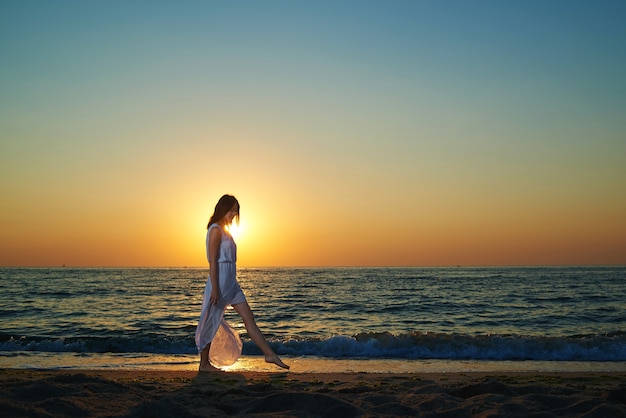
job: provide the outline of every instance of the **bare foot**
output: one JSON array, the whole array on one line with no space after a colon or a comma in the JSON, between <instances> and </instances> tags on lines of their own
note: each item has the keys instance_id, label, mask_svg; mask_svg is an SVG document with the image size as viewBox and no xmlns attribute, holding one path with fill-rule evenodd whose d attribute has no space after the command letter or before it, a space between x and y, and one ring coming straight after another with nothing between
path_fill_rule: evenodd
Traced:
<instances>
[{"instance_id":1,"label":"bare foot","mask_svg":"<svg viewBox=\"0 0 626 418\"><path fill-rule=\"evenodd\" d=\"M276 355L272 355L274 356L266 356L265 359L266 362L275 364L280 367L285 369L289 369L291 367L282 362L282 360Z\"/></svg>"},{"instance_id":2,"label":"bare foot","mask_svg":"<svg viewBox=\"0 0 626 418\"><path fill-rule=\"evenodd\" d=\"M207 364L200 363L199 370L199 372L221 372L221 370L220 369L215 367L209 363L205 363Z\"/></svg>"}]
</instances>

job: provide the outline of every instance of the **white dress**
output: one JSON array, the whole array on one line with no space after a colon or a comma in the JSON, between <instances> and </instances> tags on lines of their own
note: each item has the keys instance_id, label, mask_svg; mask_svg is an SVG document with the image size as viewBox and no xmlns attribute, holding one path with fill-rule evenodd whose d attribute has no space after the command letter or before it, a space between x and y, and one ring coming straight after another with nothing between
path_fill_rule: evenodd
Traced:
<instances>
[{"instance_id":1,"label":"white dress","mask_svg":"<svg viewBox=\"0 0 626 418\"><path fill-rule=\"evenodd\" d=\"M209 227L206 237L206 244L207 258L210 264L213 260L209 259L209 236L212 228L219 228L222 235L217 263L218 267L220 294L217 304L210 303L210 297L212 286L210 275L207 281L204 293L201 313L195 336L196 345L199 352L210 343L209 358L212 364L219 367L234 364L241 355L242 351L242 342L236 331L232 329L224 319L225 309L229 306L245 302L246 298L236 279L236 245L231 235L223 230L218 224L214 223Z\"/></svg>"}]
</instances>

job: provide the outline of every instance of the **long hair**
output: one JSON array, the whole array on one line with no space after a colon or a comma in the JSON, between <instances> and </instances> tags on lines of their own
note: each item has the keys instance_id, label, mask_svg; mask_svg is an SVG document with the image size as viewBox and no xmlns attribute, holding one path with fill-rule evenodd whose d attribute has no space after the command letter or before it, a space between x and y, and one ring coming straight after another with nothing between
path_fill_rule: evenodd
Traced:
<instances>
[{"instance_id":1,"label":"long hair","mask_svg":"<svg viewBox=\"0 0 626 418\"><path fill-rule=\"evenodd\" d=\"M207 229L214 223L219 222L236 204L237 208L237 213L235 216L235 220L238 225L239 223L239 212L240 208L239 203L235 197L231 195L226 194L221 197L216 205L213 215L212 215L208 224Z\"/></svg>"}]
</instances>

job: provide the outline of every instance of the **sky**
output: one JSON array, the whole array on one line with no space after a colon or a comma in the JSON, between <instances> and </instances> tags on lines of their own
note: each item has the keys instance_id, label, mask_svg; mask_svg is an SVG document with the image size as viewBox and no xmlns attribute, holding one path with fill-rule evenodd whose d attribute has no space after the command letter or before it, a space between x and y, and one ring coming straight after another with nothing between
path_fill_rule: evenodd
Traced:
<instances>
[{"instance_id":1,"label":"sky","mask_svg":"<svg viewBox=\"0 0 626 418\"><path fill-rule=\"evenodd\" d=\"M240 266L371 266L626 265L626 3L619 1L539 0L413 1L110 1L102 2L5 0L0 11L0 266L205 266L205 227L221 194L234 194L241 204L241 222L236 233Z\"/></svg>"}]
</instances>

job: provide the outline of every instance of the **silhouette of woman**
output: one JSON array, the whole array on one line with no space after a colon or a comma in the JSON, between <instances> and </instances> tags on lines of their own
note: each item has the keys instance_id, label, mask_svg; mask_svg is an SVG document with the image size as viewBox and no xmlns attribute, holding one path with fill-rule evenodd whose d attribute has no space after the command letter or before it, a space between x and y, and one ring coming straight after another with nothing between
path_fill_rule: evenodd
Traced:
<instances>
[{"instance_id":1,"label":"silhouette of woman","mask_svg":"<svg viewBox=\"0 0 626 418\"><path fill-rule=\"evenodd\" d=\"M270 347L257 325L250 307L236 277L236 244L228 229L235 218L238 224L240 207L236 197L224 194L219 200L207 226L206 251L209 264L209 274L204 293L201 313L195 336L196 345L200 354L199 371L204 372L220 370L216 366L226 366L234 363L241 356L242 344L238 335L224 319L224 310L231 305L242 318L249 336L265 355L265 361L286 369L290 369Z\"/></svg>"}]
</instances>

